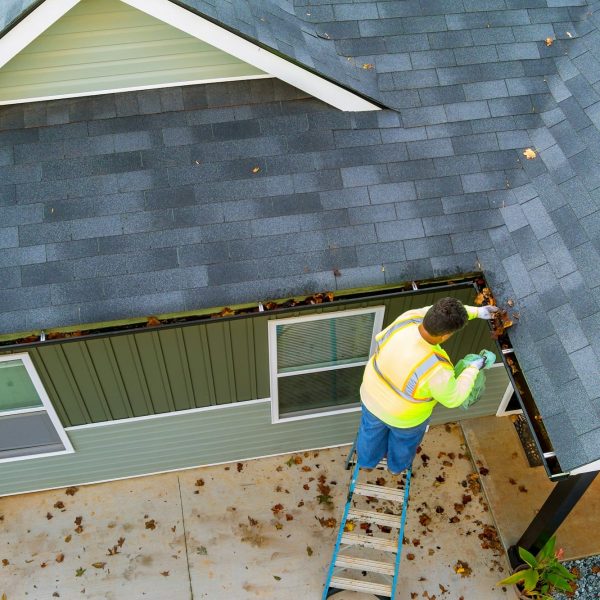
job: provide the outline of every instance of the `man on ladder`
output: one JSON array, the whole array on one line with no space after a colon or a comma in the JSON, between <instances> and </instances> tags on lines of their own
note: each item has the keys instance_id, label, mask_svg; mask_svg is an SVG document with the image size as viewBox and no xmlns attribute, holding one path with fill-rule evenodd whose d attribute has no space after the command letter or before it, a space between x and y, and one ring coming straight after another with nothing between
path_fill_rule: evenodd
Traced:
<instances>
[{"instance_id":1,"label":"man on ladder","mask_svg":"<svg viewBox=\"0 0 600 600\"><path fill-rule=\"evenodd\" d=\"M491 319L497 310L494 306L477 307L465 306L455 298L448 297L440 300L432 306L405 312L388 327L376 336L376 349L365 370L361 388L362 414L357 441L349 454L347 466L356 452L357 458L352 474L348 494L321 600L326 600L342 589L373 594L379 599L393 598L396 591L409 494L412 462L436 402L451 408L459 406L469 398L480 370L494 363L492 352L484 351L483 356L471 355L465 357L466 368L456 378L451 360L440 345L474 318ZM386 455L388 468L394 476L406 470L403 484L388 487L358 482L359 470L375 468ZM345 528L349 520L371 523L398 532L394 539L365 535ZM355 495L388 501L395 509L388 508L383 512L371 510L355 500ZM347 549L354 546L364 551L375 550L394 557L393 563L386 559L348 554ZM361 573L363 578L347 577L347 571ZM381 580L364 579L368 575Z\"/></svg>"},{"instance_id":2,"label":"man on ladder","mask_svg":"<svg viewBox=\"0 0 600 600\"><path fill-rule=\"evenodd\" d=\"M498 309L494 306L473 307L464 305L455 298L447 297L439 300L432 306L407 311L376 336L376 350L366 367L360 391L362 403L362 414L357 443L357 455L359 467L368 469L373 468L387 455L388 470L395 475L410 467L427 427L434 406L438 402L449 408L458 407L468 398L480 369L491 366L483 356L475 360L455 378L453 364L440 345L465 326L467 321L475 318L492 319Z\"/></svg>"}]
</instances>

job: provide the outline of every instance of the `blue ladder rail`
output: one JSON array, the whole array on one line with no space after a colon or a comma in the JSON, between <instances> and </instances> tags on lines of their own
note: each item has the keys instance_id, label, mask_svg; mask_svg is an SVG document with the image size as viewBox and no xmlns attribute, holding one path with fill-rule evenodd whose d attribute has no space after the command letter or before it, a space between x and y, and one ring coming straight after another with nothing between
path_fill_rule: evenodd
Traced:
<instances>
[{"instance_id":1,"label":"blue ladder rail","mask_svg":"<svg viewBox=\"0 0 600 600\"><path fill-rule=\"evenodd\" d=\"M332 585L336 563L342 543L342 539L348 518L360 471L359 463L354 459L356 452L356 439L346 460L346 470L352 469L351 478L343 514L337 536L330 565L327 573L326 582L323 591L322 600L326 600L343 589ZM393 567L393 578L390 593L386 591L384 596L365 589L368 593L372 593L380 600L386 600L393 599L396 593L406 519L411 477L411 469L406 470L406 478L400 518L396 555ZM361 580L351 580L356 581L359 586ZM387 489L382 486L382 490Z\"/></svg>"}]
</instances>

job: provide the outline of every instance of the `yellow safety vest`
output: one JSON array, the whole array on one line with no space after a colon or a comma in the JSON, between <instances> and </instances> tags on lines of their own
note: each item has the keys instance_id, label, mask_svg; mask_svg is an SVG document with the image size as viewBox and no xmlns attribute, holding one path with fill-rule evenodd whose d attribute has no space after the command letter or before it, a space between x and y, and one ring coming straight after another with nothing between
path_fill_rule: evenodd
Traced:
<instances>
[{"instance_id":1,"label":"yellow safety vest","mask_svg":"<svg viewBox=\"0 0 600 600\"><path fill-rule=\"evenodd\" d=\"M445 368L453 370L453 366L446 352L438 345L434 346L428 343L421 337L418 328L423 319L419 311L409 311L376 336L376 349L366 367L361 388L361 399L366 408L385 423L397 427L411 427L420 424L429 417L436 402L425 394L421 389L436 369Z\"/></svg>"}]
</instances>

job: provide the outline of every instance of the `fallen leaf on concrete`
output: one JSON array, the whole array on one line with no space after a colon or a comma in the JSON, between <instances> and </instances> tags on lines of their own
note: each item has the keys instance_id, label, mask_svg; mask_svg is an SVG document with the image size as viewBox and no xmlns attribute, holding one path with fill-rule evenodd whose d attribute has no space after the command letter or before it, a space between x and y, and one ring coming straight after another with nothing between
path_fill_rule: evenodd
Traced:
<instances>
[{"instance_id":1,"label":"fallen leaf on concrete","mask_svg":"<svg viewBox=\"0 0 600 600\"><path fill-rule=\"evenodd\" d=\"M307 484L304 484L303 487L304 490L309 490L310 488L311 487Z\"/></svg>"},{"instance_id":2,"label":"fallen leaf on concrete","mask_svg":"<svg viewBox=\"0 0 600 600\"><path fill-rule=\"evenodd\" d=\"M156 527L156 522L154 519L150 519L150 520L145 522L145 528L147 529L154 530Z\"/></svg>"},{"instance_id":3,"label":"fallen leaf on concrete","mask_svg":"<svg viewBox=\"0 0 600 600\"><path fill-rule=\"evenodd\" d=\"M65 490L66 495L73 496L78 492L79 488L77 487L70 487Z\"/></svg>"},{"instance_id":4,"label":"fallen leaf on concrete","mask_svg":"<svg viewBox=\"0 0 600 600\"><path fill-rule=\"evenodd\" d=\"M280 581L281 579L281 577L279 576L274 575L273 577L276 581Z\"/></svg>"},{"instance_id":5,"label":"fallen leaf on concrete","mask_svg":"<svg viewBox=\"0 0 600 600\"><path fill-rule=\"evenodd\" d=\"M92 567L93 567L97 569L102 569L105 567L106 563L104 562L94 562L96 563L92 563Z\"/></svg>"},{"instance_id":6,"label":"fallen leaf on concrete","mask_svg":"<svg viewBox=\"0 0 600 600\"><path fill-rule=\"evenodd\" d=\"M335 518L331 517L327 518L323 517L318 518L316 517L322 527L333 528L335 528L337 524L337 520Z\"/></svg>"},{"instance_id":7,"label":"fallen leaf on concrete","mask_svg":"<svg viewBox=\"0 0 600 600\"><path fill-rule=\"evenodd\" d=\"M520 485L518 488L519 491L523 493L527 493L528 492L527 488L523 485Z\"/></svg>"},{"instance_id":8,"label":"fallen leaf on concrete","mask_svg":"<svg viewBox=\"0 0 600 600\"><path fill-rule=\"evenodd\" d=\"M435 511L439 514L443 513L446 510L441 506L436 506Z\"/></svg>"},{"instance_id":9,"label":"fallen leaf on concrete","mask_svg":"<svg viewBox=\"0 0 600 600\"><path fill-rule=\"evenodd\" d=\"M54 517L53 516L49 511L46 516L47 519L50 520Z\"/></svg>"},{"instance_id":10,"label":"fallen leaf on concrete","mask_svg":"<svg viewBox=\"0 0 600 600\"><path fill-rule=\"evenodd\" d=\"M468 577L472 574L472 570L469 566L468 563L463 561L459 560L454 567L454 569L456 573L461 575L461 577Z\"/></svg>"},{"instance_id":11,"label":"fallen leaf on concrete","mask_svg":"<svg viewBox=\"0 0 600 600\"><path fill-rule=\"evenodd\" d=\"M244 464L240 462L238 462L236 466L237 467L237 471L240 472L243 470L244 466Z\"/></svg>"},{"instance_id":12,"label":"fallen leaf on concrete","mask_svg":"<svg viewBox=\"0 0 600 600\"><path fill-rule=\"evenodd\" d=\"M421 525L425 527L429 525L431 522L431 518L429 515L425 514L421 514L419 517L419 521Z\"/></svg>"},{"instance_id":13,"label":"fallen leaf on concrete","mask_svg":"<svg viewBox=\"0 0 600 600\"><path fill-rule=\"evenodd\" d=\"M489 474L489 469L485 467L480 467L479 470L480 474L485 476Z\"/></svg>"},{"instance_id":14,"label":"fallen leaf on concrete","mask_svg":"<svg viewBox=\"0 0 600 600\"><path fill-rule=\"evenodd\" d=\"M68 543L71 541L72 537L70 534L68 535L64 538L64 540L67 544Z\"/></svg>"},{"instance_id":15,"label":"fallen leaf on concrete","mask_svg":"<svg viewBox=\"0 0 600 600\"><path fill-rule=\"evenodd\" d=\"M58 563L62 563L64 560L64 555L63 553L59 553L55 558L56 562Z\"/></svg>"},{"instance_id":16,"label":"fallen leaf on concrete","mask_svg":"<svg viewBox=\"0 0 600 600\"><path fill-rule=\"evenodd\" d=\"M449 522L453 524L459 522L460 522L460 518L457 516L453 516L453 517L449 519Z\"/></svg>"},{"instance_id":17,"label":"fallen leaf on concrete","mask_svg":"<svg viewBox=\"0 0 600 600\"><path fill-rule=\"evenodd\" d=\"M276 529L279 530L283 529L283 524L279 522L275 522L274 524Z\"/></svg>"},{"instance_id":18,"label":"fallen leaf on concrete","mask_svg":"<svg viewBox=\"0 0 600 600\"><path fill-rule=\"evenodd\" d=\"M122 547L125 541L125 539L124 537L120 537L117 542L117 545L120 547Z\"/></svg>"},{"instance_id":19,"label":"fallen leaf on concrete","mask_svg":"<svg viewBox=\"0 0 600 600\"><path fill-rule=\"evenodd\" d=\"M271 509L274 515L278 516L283 510L284 508L282 504L278 503L279 504L274 505Z\"/></svg>"},{"instance_id":20,"label":"fallen leaf on concrete","mask_svg":"<svg viewBox=\"0 0 600 600\"><path fill-rule=\"evenodd\" d=\"M356 526L354 522L352 521L347 521L345 525L344 530L346 532L352 532L355 528Z\"/></svg>"},{"instance_id":21,"label":"fallen leaf on concrete","mask_svg":"<svg viewBox=\"0 0 600 600\"><path fill-rule=\"evenodd\" d=\"M195 483L196 488L197 487L201 487L205 485L205 483L203 479L197 479Z\"/></svg>"},{"instance_id":22,"label":"fallen leaf on concrete","mask_svg":"<svg viewBox=\"0 0 600 600\"><path fill-rule=\"evenodd\" d=\"M288 513L287 512L285 516L287 521L290 521L294 519L293 515L292 515Z\"/></svg>"},{"instance_id":23,"label":"fallen leaf on concrete","mask_svg":"<svg viewBox=\"0 0 600 600\"><path fill-rule=\"evenodd\" d=\"M8 559L2 559L2 565L4 566L8 566L10 563Z\"/></svg>"},{"instance_id":24,"label":"fallen leaf on concrete","mask_svg":"<svg viewBox=\"0 0 600 600\"><path fill-rule=\"evenodd\" d=\"M76 570L75 575L76 577L80 577L85 573L86 569L80 567Z\"/></svg>"},{"instance_id":25,"label":"fallen leaf on concrete","mask_svg":"<svg viewBox=\"0 0 600 600\"><path fill-rule=\"evenodd\" d=\"M411 561L415 559L415 555L411 553L408 553L406 557L407 559L407 560Z\"/></svg>"},{"instance_id":26,"label":"fallen leaf on concrete","mask_svg":"<svg viewBox=\"0 0 600 600\"><path fill-rule=\"evenodd\" d=\"M523 151L523 155L525 156L527 160L531 160L537 158L537 154L533 149L529 148L528 148Z\"/></svg>"},{"instance_id":27,"label":"fallen leaf on concrete","mask_svg":"<svg viewBox=\"0 0 600 600\"><path fill-rule=\"evenodd\" d=\"M41 568L45 568L47 566L47 562L42 562L40 565Z\"/></svg>"},{"instance_id":28,"label":"fallen leaf on concrete","mask_svg":"<svg viewBox=\"0 0 600 600\"><path fill-rule=\"evenodd\" d=\"M119 552L117 545L115 545L111 548L108 548L107 551L107 555L109 556L113 556L120 553Z\"/></svg>"},{"instance_id":29,"label":"fallen leaf on concrete","mask_svg":"<svg viewBox=\"0 0 600 600\"><path fill-rule=\"evenodd\" d=\"M313 555L313 551L311 547L309 546L307 546L306 551L309 557Z\"/></svg>"},{"instance_id":30,"label":"fallen leaf on concrete","mask_svg":"<svg viewBox=\"0 0 600 600\"><path fill-rule=\"evenodd\" d=\"M167 577L165 576L169 576L169 571L164 571L159 573L162 574L160 575Z\"/></svg>"},{"instance_id":31,"label":"fallen leaf on concrete","mask_svg":"<svg viewBox=\"0 0 600 600\"><path fill-rule=\"evenodd\" d=\"M57 501L53 506L54 508L59 509L63 509L65 505L64 504L62 501Z\"/></svg>"}]
</instances>

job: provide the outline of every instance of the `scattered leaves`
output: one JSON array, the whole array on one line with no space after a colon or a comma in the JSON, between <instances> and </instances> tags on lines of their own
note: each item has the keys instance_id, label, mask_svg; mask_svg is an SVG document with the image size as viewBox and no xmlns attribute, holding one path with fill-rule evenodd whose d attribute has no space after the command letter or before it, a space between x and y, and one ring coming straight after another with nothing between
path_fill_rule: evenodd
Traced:
<instances>
[{"instance_id":1,"label":"scattered leaves","mask_svg":"<svg viewBox=\"0 0 600 600\"><path fill-rule=\"evenodd\" d=\"M281 579L281 577L279 576L273 575L273 577L276 581L280 581Z\"/></svg>"},{"instance_id":2,"label":"scattered leaves","mask_svg":"<svg viewBox=\"0 0 600 600\"><path fill-rule=\"evenodd\" d=\"M240 462L238 462L236 466L237 468L237 472L241 472L243 470L244 466L244 464Z\"/></svg>"},{"instance_id":3,"label":"scattered leaves","mask_svg":"<svg viewBox=\"0 0 600 600\"><path fill-rule=\"evenodd\" d=\"M41 568L45 568L47 566L47 562L42 562L40 565Z\"/></svg>"},{"instance_id":4,"label":"scattered leaves","mask_svg":"<svg viewBox=\"0 0 600 600\"><path fill-rule=\"evenodd\" d=\"M531 160L536 158L537 156L537 152L531 148L528 148L523 151L523 155L525 156L527 160Z\"/></svg>"},{"instance_id":5,"label":"scattered leaves","mask_svg":"<svg viewBox=\"0 0 600 600\"><path fill-rule=\"evenodd\" d=\"M119 553L119 550L117 545L115 545L111 548L108 548L107 551L107 556L113 556Z\"/></svg>"},{"instance_id":6,"label":"scattered leaves","mask_svg":"<svg viewBox=\"0 0 600 600\"><path fill-rule=\"evenodd\" d=\"M206 555L208 554L207 549L205 546L201 546L197 548L196 552L200 555Z\"/></svg>"},{"instance_id":7,"label":"scattered leaves","mask_svg":"<svg viewBox=\"0 0 600 600\"><path fill-rule=\"evenodd\" d=\"M76 577L80 577L85 573L86 569L80 567L76 570L75 575Z\"/></svg>"},{"instance_id":8,"label":"scattered leaves","mask_svg":"<svg viewBox=\"0 0 600 600\"><path fill-rule=\"evenodd\" d=\"M427 527L431 522L431 517L424 513L419 516L419 521L422 526Z\"/></svg>"},{"instance_id":9,"label":"scattered leaves","mask_svg":"<svg viewBox=\"0 0 600 600\"><path fill-rule=\"evenodd\" d=\"M94 562L93 564L92 562L92 567L93 567L97 569L102 569L106 566L106 562Z\"/></svg>"},{"instance_id":10,"label":"scattered leaves","mask_svg":"<svg viewBox=\"0 0 600 600\"><path fill-rule=\"evenodd\" d=\"M147 529L154 530L156 527L156 521L153 519L151 519L145 522L145 528Z\"/></svg>"},{"instance_id":11,"label":"scattered leaves","mask_svg":"<svg viewBox=\"0 0 600 600\"><path fill-rule=\"evenodd\" d=\"M282 504L278 503L271 508L271 510L275 516L277 516L282 512L284 508Z\"/></svg>"},{"instance_id":12,"label":"scattered leaves","mask_svg":"<svg viewBox=\"0 0 600 600\"><path fill-rule=\"evenodd\" d=\"M82 519L84 518L81 516L79 516L75 518L74 523L76 526L74 530L75 532L79 534L83 532Z\"/></svg>"},{"instance_id":13,"label":"scattered leaves","mask_svg":"<svg viewBox=\"0 0 600 600\"><path fill-rule=\"evenodd\" d=\"M205 483L203 479L197 479L195 483L196 488L197 487L201 487L205 485Z\"/></svg>"},{"instance_id":14,"label":"scattered leaves","mask_svg":"<svg viewBox=\"0 0 600 600\"><path fill-rule=\"evenodd\" d=\"M64 560L64 554L62 553L60 553L56 555L55 560L58 563L62 563Z\"/></svg>"},{"instance_id":15,"label":"scattered leaves","mask_svg":"<svg viewBox=\"0 0 600 600\"><path fill-rule=\"evenodd\" d=\"M362 69L367 70L372 70L374 67L375 66L371 63L365 63L362 65Z\"/></svg>"},{"instance_id":16,"label":"scattered leaves","mask_svg":"<svg viewBox=\"0 0 600 600\"><path fill-rule=\"evenodd\" d=\"M408 553L406 556L407 560L411 561L415 559L415 555L411 553Z\"/></svg>"},{"instance_id":17,"label":"scattered leaves","mask_svg":"<svg viewBox=\"0 0 600 600\"><path fill-rule=\"evenodd\" d=\"M345 532L352 532L355 528L356 526L354 522L352 521L347 521L345 526L344 529Z\"/></svg>"},{"instance_id":18,"label":"scattered leaves","mask_svg":"<svg viewBox=\"0 0 600 600\"><path fill-rule=\"evenodd\" d=\"M65 490L66 495L73 496L78 492L79 488L77 487L70 487Z\"/></svg>"},{"instance_id":19,"label":"scattered leaves","mask_svg":"<svg viewBox=\"0 0 600 600\"><path fill-rule=\"evenodd\" d=\"M307 546L306 550L307 554L309 557L313 555L313 551L311 547L309 546Z\"/></svg>"},{"instance_id":20,"label":"scattered leaves","mask_svg":"<svg viewBox=\"0 0 600 600\"><path fill-rule=\"evenodd\" d=\"M481 292L477 294L474 301L475 305L482 306L488 305L495 306L496 302L494 297L490 288L484 287Z\"/></svg>"},{"instance_id":21,"label":"scattered leaves","mask_svg":"<svg viewBox=\"0 0 600 600\"><path fill-rule=\"evenodd\" d=\"M4 566L8 566L10 563L8 559L2 559L2 565Z\"/></svg>"},{"instance_id":22,"label":"scattered leaves","mask_svg":"<svg viewBox=\"0 0 600 600\"><path fill-rule=\"evenodd\" d=\"M293 515L292 515L288 513L286 513L285 518L286 516L286 521L290 521L294 519Z\"/></svg>"},{"instance_id":23,"label":"scattered leaves","mask_svg":"<svg viewBox=\"0 0 600 600\"><path fill-rule=\"evenodd\" d=\"M67 535L64 539L65 543L69 543L71 541L72 537L72 535L68 534L70 535Z\"/></svg>"},{"instance_id":24,"label":"scattered leaves","mask_svg":"<svg viewBox=\"0 0 600 600\"><path fill-rule=\"evenodd\" d=\"M47 519L50 520L54 517L53 516L49 511L46 516Z\"/></svg>"},{"instance_id":25,"label":"scattered leaves","mask_svg":"<svg viewBox=\"0 0 600 600\"><path fill-rule=\"evenodd\" d=\"M146 327L154 327L158 326L162 323L161 322L158 318L154 316L150 316L147 320Z\"/></svg>"},{"instance_id":26,"label":"scattered leaves","mask_svg":"<svg viewBox=\"0 0 600 600\"><path fill-rule=\"evenodd\" d=\"M117 542L118 547L122 547L125 541L125 539L124 537L120 537Z\"/></svg>"},{"instance_id":27,"label":"scattered leaves","mask_svg":"<svg viewBox=\"0 0 600 600\"><path fill-rule=\"evenodd\" d=\"M548 47L552 46L554 41L555 40L551 37L547 37L545 40L545 45Z\"/></svg>"},{"instance_id":28,"label":"scattered leaves","mask_svg":"<svg viewBox=\"0 0 600 600\"><path fill-rule=\"evenodd\" d=\"M161 574L161 575L165 577L169 576L170 571L164 571L159 573Z\"/></svg>"},{"instance_id":29,"label":"scattered leaves","mask_svg":"<svg viewBox=\"0 0 600 600\"><path fill-rule=\"evenodd\" d=\"M251 169L251 171L254 175L255 174L259 173L261 170L262 169L258 166L256 166Z\"/></svg>"},{"instance_id":30,"label":"scattered leaves","mask_svg":"<svg viewBox=\"0 0 600 600\"><path fill-rule=\"evenodd\" d=\"M518 490L523 493L527 493L528 492L527 488L523 485L519 485Z\"/></svg>"},{"instance_id":31,"label":"scattered leaves","mask_svg":"<svg viewBox=\"0 0 600 600\"><path fill-rule=\"evenodd\" d=\"M480 474L484 476L485 476L489 474L489 469L488 469L485 467L480 467L479 470Z\"/></svg>"},{"instance_id":32,"label":"scattered leaves","mask_svg":"<svg viewBox=\"0 0 600 600\"><path fill-rule=\"evenodd\" d=\"M63 502L61 501L57 501L53 506L54 508L59 509L63 509L65 506Z\"/></svg>"}]
</instances>

